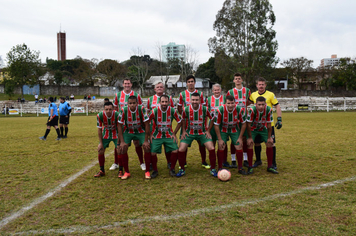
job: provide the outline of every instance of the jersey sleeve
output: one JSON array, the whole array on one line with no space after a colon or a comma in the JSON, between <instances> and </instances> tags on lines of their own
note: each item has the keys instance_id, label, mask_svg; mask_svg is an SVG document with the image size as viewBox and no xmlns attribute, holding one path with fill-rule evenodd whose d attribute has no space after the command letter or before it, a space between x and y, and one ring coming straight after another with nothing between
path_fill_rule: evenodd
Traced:
<instances>
[{"instance_id":1,"label":"jersey sleeve","mask_svg":"<svg viewBox=\"0 0 356 236\"><path fill-rule=\"evenodd\" d=\"M118 94L117 92L114 99L114 104L113 102L114 107L118 107Z\"/></svg>"},{"instance_id":2,"label":"jersey sleeve","mask_svg":"<svg viewBox=\"0 0 356 236\"><path fill-rule=\"evenodd\" d=\"M173 97L171 95L170 97L170 106L173 107L174 107Z\"/></svg>"},{"instance_id":3,"label":"jersey sleeve","mask_svg":"<svg viewBox=\"0 0 356 236\"><path fill-rule=\"evenodd\" d=\"M142 118L143 116L143 122L145 122L149 120L149 117L145 108L144 107L143 105L141 108Z\"/></svg>"},{"instance_id":4,"label":"jersey sleeve","mask_svg":"<svg viewBox=\"0 0 356 236\"><path fill-rule=\"evenodd\" d=\"M179 101L178 106L183 106L184 103L183 98L183 96L181 92L179 95Z\"/></svg>"},{"instance_id":5,"label":"jersey sleeve","mask_svg":"<svg viewBox=\"0 0 356 236\"><path fill-rule=\"evenodd\" d=\"M256 99L254 95L254 93L253 93L249 96L249 100L254 104L255 104L255 99Z\"/></svg>"},{"instance_id":6,"label":"jersey sleeve","mask_svg":"<svg viewBox=\"0 0 356 236\"><path fill-rule=\"evenodd\" d=\"M206 107L206 116L209 117L210 120L213 120L213 117L209 111L208 107L207 109Z\"/></svg>"},{"instance_id":7,"label":"jersey sleeve","mask_svg":"<svg viewBox=\"0 0 356 236\"><path fill-rule=\"evenodd\" d=\"M222 109L220 108L216 110L215 116L214 125L220 125L222 120L222 111L221 111Z\"/></svg>"},{"instance_id":8,"label":"jersey sleeve","mask_svg":"<svg viewBox=\"0 0 356 236\"><path fill-rule=\"evenodd\" d=\"M148 98L147 103L147 109L150 110L151 110L150 105L150 98Z\"/></svg>"},{"instance_id":9,"label":"jersey sleeve","mask_svg":"<svg viewBox=\"0 0 356 236\"><path fill-rule=\"evenodd\" d=\"M125 118L124 108L121 108L121 110L119 114L118 123L123 124L124 124Z\"/></svg>"},{"instance_id":10,"label":"jersey sleeve","mask_svg":"<svg viewBox=\"0 0 356 236\"><path fill-rule=\"evenodd\" d=\"M177 122L178 123L180 123L182 120L178 113L179 112L175 109L173 109L174 111L172 115L173 117Z\"/></svg>"},{"instance_id":11,"label":"jersey sleeve","mask_svg":"<svg viewBox=\"0 0 356 236\"><path fill-rule=\"evenodd\" d=\"M232 90L230 90L228 91L226 96L233 95L229 92Z\"/></svg>"},{"instance_id":12,"label":"jersey sleeve","mask_svg":"<svg viewBox=\"0 0 356 236\"><path fill-rule=\"evenodd\" d=\"M245 123L246 121L245 112L245 108L241 107L240 106L239 117L239 122L241 123Z\"/></svg>"},{"instance_id":13,"label":"jersey sleeve","mask_svg":"<svg viewBox=\"0 0 356 236\"><path fill-rule=\"evenodd\" d=\"M140 95L138 93L137 97L138 101L138 105L143 105L142 99Z\"/></svg>"},{"instance_id":14,"label":"jersey sleeve","mask_svg":"<svg viewBox=\"0 0 356 236\"><path fill-rule=\"evenodd\" d=\"M204 98L203 93L202 91L200 95L201 99L201 105L202 103L205 107L206 103L204 102Z\"/></svg>"},{"instance_id":15,"label":"jersey sleeve","mask_svg":"<svg viewBox=\"0 0 356 236\"><path fill-rule=\"evenodd\" d=\"M100 118L99 114L97 114L97 128L103 129L102 128L102 122Z\"/></svg>"},{"instance_id":16,"label":"jersey sleeve","mask_svg":"<svg viewBox=\"0 0 356 236\"><path fill-rule=\"evenodd\" d=\"M272 108L270 108L266 116L266 122L268 123L272 123L273 121L273 113Z\"/></svg>"},{"instance_id":17,"label":"jersey sleeve","mask_svg":"<svg viewBox=\"0 0 356 236\"><path fill-rule=\"evenodd\" d=\"M155 117L154 111L156 109L154 109L152 110L151 110L148 116L149 118L149 120L153 120Z\"/></svg>"},{"instance_id":18,"label":"jersey sleeve","mask_svg":"<svg viewBox=\"0 0 356 236\"><path fill-rule=\"evenodd\" d=\"M247 114L246 118L246 122L252 123L253 118L254 114L253 109L252 108L248 108L248 111L246 112Z\"/></svg>"},{"instance_id":19,"label":"jersey sleeve","mask_svg":"<svg viewBox=\"0 0 356 236\"><path fill-rule=\"evenodd\" d=\"M273 97L271 100L272 105L277 105L278 103L278 101L274 93L271 93L272 96L270 97Z\"/></svg>"}]
</instances>

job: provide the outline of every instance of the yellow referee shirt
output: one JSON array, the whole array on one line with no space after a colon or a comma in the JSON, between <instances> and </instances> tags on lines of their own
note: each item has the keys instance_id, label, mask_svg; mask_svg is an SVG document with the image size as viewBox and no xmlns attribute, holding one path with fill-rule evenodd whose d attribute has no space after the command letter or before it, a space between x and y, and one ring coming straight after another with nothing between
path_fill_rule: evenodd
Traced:
<instances>
[{"instance_id":1,"label":"yellow referee shirt","mask_svg":"<svg viewBox=\"0 0 356 236\"><path fill-rule=\"evenodd\" d=\"M256 104L256 101L257 97L261 96L265 97L267 105L271 107L272 108L276 105L278 104L278 100L276 98L274 93L266 90L263 94L259 94L258 91L256 91L250 94L249 100L255 104ZM272 123L272 126L274 126L274 120Z\"/></svg>"}]
</instances>

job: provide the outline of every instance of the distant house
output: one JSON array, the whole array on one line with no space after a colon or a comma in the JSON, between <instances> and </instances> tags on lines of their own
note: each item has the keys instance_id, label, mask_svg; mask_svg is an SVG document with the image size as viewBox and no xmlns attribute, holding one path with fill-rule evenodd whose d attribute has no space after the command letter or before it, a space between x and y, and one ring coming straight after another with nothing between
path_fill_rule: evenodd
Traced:
<instances>
[{"instance_id":1,"label":"distant house","mask_svg":"<svg viewBox=\"0 0 356 236\"><path fill-rule=\"evenodd\" d=\"M181 75L169 75L167 76L151 76L145 83L145 87L149 88L152 87L158 83L161 82L165 83L167 88L173 88L177 87L177 82L181 80Z\"/></svg>"}]
</instances>

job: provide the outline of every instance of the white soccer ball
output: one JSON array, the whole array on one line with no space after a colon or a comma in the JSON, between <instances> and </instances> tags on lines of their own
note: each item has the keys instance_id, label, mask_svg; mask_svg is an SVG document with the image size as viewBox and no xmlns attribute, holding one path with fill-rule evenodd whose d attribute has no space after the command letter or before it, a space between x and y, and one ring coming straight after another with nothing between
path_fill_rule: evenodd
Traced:
<instances>
[{"instance_id":1,"label":"white soccer ball","mask_svg":"<svg viewBox=\"0 0 356 236\"><path fill-rule=\"evenodd\" d=\"M218 177L221 181L225 181L224 182L229 180L231 177L231 173L230 171L226 169L223 169L219 171L218 173Z\"/></svg>"}]
</instances>

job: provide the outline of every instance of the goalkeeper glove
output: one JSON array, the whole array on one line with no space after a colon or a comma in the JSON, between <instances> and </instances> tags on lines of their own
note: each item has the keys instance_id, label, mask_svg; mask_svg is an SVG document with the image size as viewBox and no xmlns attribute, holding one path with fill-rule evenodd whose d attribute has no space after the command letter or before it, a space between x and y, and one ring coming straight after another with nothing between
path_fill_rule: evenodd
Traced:
<instances>
[{"instance_id":1,"label":"goalkeeper glove","mask_svg":"<svg viewBox=\"0 0 356 236\"><path fill-rule=\"evenodd\" d=\"M277 117L277 121L275 127L276 125L277 130L278 129L282 128L282 118L281 117Z\"/></svg>"}]
</instances>

